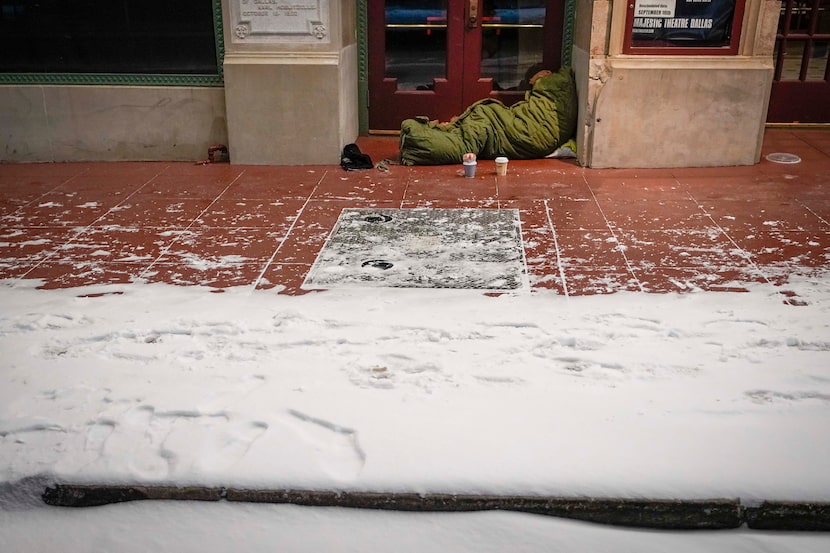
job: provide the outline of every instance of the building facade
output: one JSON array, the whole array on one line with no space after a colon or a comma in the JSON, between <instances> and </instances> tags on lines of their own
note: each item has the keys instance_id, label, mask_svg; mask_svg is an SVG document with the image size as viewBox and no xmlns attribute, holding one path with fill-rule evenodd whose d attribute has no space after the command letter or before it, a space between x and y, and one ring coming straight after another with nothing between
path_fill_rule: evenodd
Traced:
<instances>
[{"instance_id":1,"label":"building facade","mask_svg":"<svg viewBox=\"0 0 830 553\"><path fill-rule=\"evenodd\" d=\"M19 51L44 45L26 56L6 54L0 69L0 160L8 162L155 160L199 160L213 144L227 145L232 163L290 165L338 163L343 146L365 133L394 131L394 122L419 102L449 96L459 106L478 97L521 97L520 71L535 65L571 65L576 77L580 109L576 139L579 161L589 167L658 167L749 165L758 161L781 44L781 0L581 0L490 2L483 0L420 2L369 0L217 0L80 2L75 13L60 14L60 2L0 0L5 51L13 40ZM820 24L806 40L812 56L825 44ZM393 106L393 119L373 125L373 115ZM426 84L403 85L407 78L422 70ZM827 84L826 54L817 58ZM120 7L110 14L95 4ZM55 13L33 14L34 5ZM817 10L826 8L826 2L813 1Z\"/></svg>"}]
</instances>

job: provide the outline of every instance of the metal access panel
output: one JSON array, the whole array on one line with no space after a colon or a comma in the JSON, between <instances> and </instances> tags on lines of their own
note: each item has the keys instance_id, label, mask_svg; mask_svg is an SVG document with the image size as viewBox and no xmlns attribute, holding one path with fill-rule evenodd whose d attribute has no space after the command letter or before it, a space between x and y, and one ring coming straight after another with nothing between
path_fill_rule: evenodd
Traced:
<instances>
[{"instance_id":1,"label":"metal access panel","mask_svg":"<svg viewBox=\"0 0 830 553\"><path fill-rule=\"evenodd\" d=\"M527 275L521 239L521 231L518 209L364 209L348 208L343 210L329 238L306 277L303 288L318 289L353 287L438 288L497 290L515 290L527 287Z\"/></svg>"}]
</instances>

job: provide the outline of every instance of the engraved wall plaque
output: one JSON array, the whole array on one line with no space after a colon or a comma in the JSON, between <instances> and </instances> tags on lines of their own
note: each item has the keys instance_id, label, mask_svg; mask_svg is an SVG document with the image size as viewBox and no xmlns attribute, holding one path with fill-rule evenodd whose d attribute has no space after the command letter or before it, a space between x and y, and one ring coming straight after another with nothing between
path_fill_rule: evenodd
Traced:
<instances>
[{"instance_id":1,"label":"engraved wall plaque","mask_svg":"<svg viewBox=\"0 0 830 553\"><path fill-rule=\"evenodd\" d=\"M234 43L330 43L330 20L329 0L232 0L232 39Z\"/></svg>"}]
</instances>

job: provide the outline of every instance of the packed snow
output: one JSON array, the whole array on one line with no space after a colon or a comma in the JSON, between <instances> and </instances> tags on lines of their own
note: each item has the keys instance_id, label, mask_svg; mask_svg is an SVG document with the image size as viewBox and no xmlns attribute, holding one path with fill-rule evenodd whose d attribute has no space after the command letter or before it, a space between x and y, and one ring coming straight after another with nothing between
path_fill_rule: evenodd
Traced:
<instances>
[{"instance_id":1,"label":"packed snow","mask_svg":"<svg viewBox=\"0 0 830 553\"><path fill-rule=\"evenodd\" d=\"M580 297L523 291L492 297L470 290L345 289L293 297L245 287L212 294L208 288L139 283L48 291L36 289L37 281L8 281L0 285L0 380L0 480L8 491L27 476L72 483L184 484L237 487L662 498L739 498L747 505L767 500L830 501L830 439L830 279L815 276L795 279L786 286L756 285L747 293L618 294Z\"/></svg>"}]
</instances>

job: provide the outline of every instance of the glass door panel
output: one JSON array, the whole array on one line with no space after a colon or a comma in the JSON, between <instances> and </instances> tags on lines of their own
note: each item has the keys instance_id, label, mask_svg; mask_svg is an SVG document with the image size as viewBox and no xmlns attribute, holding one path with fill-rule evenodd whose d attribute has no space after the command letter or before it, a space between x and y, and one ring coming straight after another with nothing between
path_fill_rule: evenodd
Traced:
<instances>
[{"instance_id":1,"label":"glass door panel","mask_svg":"<svg viewBox=\"0 0 830 553\"><path fill-rule=\"evenodd\" d=\"M434 78L447 78L447 0L403 0L396 2L389 2L386 7L385 44L386 48L385 57L386 77L397 79L397 90L430 90L434 88Z\"/></svg>"},{"instance_id":2,"label":"glass door panel","mask_svg":"<svg viewBox=\"0 0 830 553\"><path fill-rule=\"evenodd\" d=\"M523 90L528 88L525 74L532 68L541 68L544 56L544 29L546 14L546 2L542 0L483 0L482 35L482 43L480 63L480 77L492 79L492 90Z\"/></svg>"}]
</instances>

